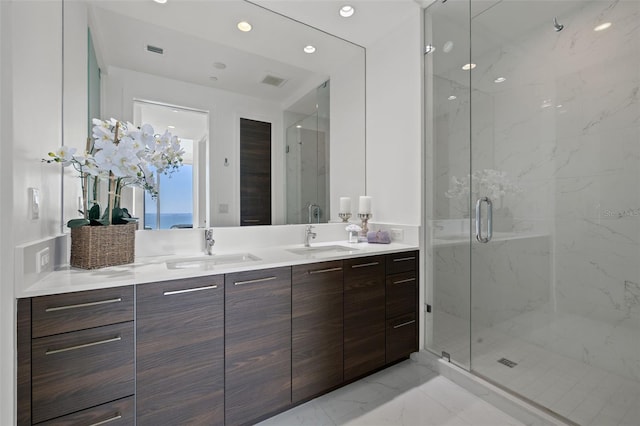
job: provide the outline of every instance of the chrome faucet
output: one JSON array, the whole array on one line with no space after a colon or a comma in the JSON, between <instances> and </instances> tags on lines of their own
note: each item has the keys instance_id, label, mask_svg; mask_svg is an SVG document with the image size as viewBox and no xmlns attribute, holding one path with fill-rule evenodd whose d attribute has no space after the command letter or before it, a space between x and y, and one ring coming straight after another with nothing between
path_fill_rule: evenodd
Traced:
<instances>
[{"instance_id":1,"label":"chrome faucet","mask_svg":"<svg viewBox=\"0 0 640 426\"><path fill-rule=\"evenodd\" d=\"M308 207L308 222L309 224L313 223L313 219L314 217L316 218L316 222L319 223L320 221L320 206L316 204L312 203L310 203Z\"/></svg>"},{"instance_id":2,"label":"chrome faucet","mask_svg":"<svg viewBox=\"0 0 640 426\"><path fill-rule=\"evenodd\" d=\"M315 232L312 232L313 226L308 224L305 228L305 244L304 242L305 247L310 247L310 240L311 238L315 239L317 235Z\"/></svg>"},{"instance_id":3,"label":"chrome faucet","mask_svg":"<svg viewBox=\"0 0 640 426\"><path fill-rule=\"evenodd\" d=\"M208 256L213 254L213 247L215 243L215 241L213 237L213 229L211 228L207 228L209 229L205 229L205 235L204 233L205 243L205 252Z\"/></svg>"}]
</instances>

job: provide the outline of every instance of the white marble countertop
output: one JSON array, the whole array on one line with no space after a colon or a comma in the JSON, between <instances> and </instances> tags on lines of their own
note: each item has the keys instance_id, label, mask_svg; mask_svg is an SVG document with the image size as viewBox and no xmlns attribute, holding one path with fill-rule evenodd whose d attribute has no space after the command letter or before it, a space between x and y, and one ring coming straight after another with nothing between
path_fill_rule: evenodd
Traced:
<instances>
[{"instance_id":1,"label":"white marble countertop","mask_svg":"<svg viewBox=\"0 0 640 426\"><path fill-rule=\"evenodd\" d=\"M90 270L67 267L50 273L46 277L25 288L16 289L16 297L21 298L81 291L195 277L305 264L406 251L419 250L417 245L397 243L385 244L372 244L364 243L350 244L343 241L334 242L313 243L311 247L339 246L346 247L348 251L335 251L301 254L293 253L287 250L303 248L303 244L267 247L248 248L244 250L227 251L214 249L213 257L237 254L250 254L260 259L238 263L231 263L219 265L209 265L204 268L169 269L165 262L203 258L208 257L199 252L190 256L180 255L137 257L133 264Z\"/></svg>"}]
</instances>

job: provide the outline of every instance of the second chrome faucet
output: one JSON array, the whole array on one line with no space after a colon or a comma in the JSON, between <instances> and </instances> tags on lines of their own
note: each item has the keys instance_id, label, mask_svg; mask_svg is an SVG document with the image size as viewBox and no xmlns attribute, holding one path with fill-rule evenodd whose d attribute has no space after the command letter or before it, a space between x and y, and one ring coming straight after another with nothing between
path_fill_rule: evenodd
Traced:
<instances>
[{"instance_id":1,"label":"second chrome faucet","mask_svg":"<svg viewBox=\"0 0 640 426\"><path fill-rule=\"evenodd\" d=\"M315 239L317 235L316 233L312 231L314 227L315 226L310 225L306 225L305 230L305 244L304 242L305 247L310 247L310 239Z\"/></svg>"},{"instance_id":2,"label":"second chrome faucet","mask_svg":"<svg viewBox=\"0 0 640 426\"><path fill-rule=\"evenodd\" d=\"M215 243L215 241L213 237L213 229L209 228L205 229L205 233L204 237L205 241L205 252L208 256L213 254L213 247Z\"/></svg>"}]
</instances>

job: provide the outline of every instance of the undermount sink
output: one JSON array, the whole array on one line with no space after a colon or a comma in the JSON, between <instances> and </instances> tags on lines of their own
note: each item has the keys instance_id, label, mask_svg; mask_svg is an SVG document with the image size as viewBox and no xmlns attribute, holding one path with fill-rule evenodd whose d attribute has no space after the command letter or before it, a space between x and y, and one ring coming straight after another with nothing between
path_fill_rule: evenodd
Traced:
<instances>
[{"instance_id":1,"label":"undermount sink","mask_svg":"<svg viewBox=\"0 0 640 426\"><path fill-rule=\"evenodd\" d=\"M203 257L178 259L166 262L167 269L201 269L205 270L212 269L216 266L224 265L237 264L261 260L261 259L254 255L249 253L240 253L236 254L214 255Z\"/></svg>"},{"instance_id":2,"label":"undermount sink","mask_svg":"<svg viewBox=\"0 0 640 426\"><path fill-rule=\"evenodd\" d=\"M328 254L326 255L337 254L347 252L352 252L360 249L338 245L331 245L329 246L316 246L287 249L291 253L299 255L317 255Z\"/></svg>"}]
</instances>

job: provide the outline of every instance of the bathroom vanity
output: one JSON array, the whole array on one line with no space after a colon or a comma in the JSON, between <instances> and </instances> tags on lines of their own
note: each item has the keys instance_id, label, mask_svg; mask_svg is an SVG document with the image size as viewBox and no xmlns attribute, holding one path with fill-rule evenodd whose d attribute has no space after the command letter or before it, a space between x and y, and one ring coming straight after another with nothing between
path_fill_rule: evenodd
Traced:
<instances>
[{"instance_id":1,"label":"bathroom vanity","mask_svg":"<svg viewBox=\"0 0 640 426\"><path fill-rule=\"evenodd\" d=\"M268 253L250 253L255 259L227 265L175 268L189 264L189 260L162 259L153 264L139 264L96 271L56 271L29 297L18 298L18 424L60 425L77 424L149 425L172 424L249 424L268 417L406 358L418 348L418 253L415 247L400 244L363 246L357 250L333 248L310 255L288 254L267 261ZM71 292L72 287L82 288L102 276L104 281L91 283L92 289Z\"/></svg>"}]
</instances>

